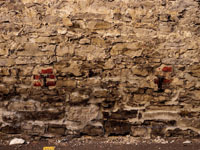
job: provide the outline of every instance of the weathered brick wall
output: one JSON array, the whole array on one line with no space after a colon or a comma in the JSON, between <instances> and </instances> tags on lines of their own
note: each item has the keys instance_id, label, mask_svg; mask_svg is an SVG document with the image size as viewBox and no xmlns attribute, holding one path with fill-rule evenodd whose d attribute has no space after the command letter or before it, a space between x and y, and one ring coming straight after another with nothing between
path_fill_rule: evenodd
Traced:
<instances>
[{"instance_id":1,"label":"weathered brick wall","mask_svg":"<svg viewBox=\"0 0 200 150\"><path fill-rule=\"evenodd\" d=\"M92 135L124 135L129 134L133 136L177 136L194 137L199 136L200 130L200 43L200 0L70 0L0 0L0 132L1 138L16 134L40 137L49 137L81 134Z\"/></svg>"}]
</instances>

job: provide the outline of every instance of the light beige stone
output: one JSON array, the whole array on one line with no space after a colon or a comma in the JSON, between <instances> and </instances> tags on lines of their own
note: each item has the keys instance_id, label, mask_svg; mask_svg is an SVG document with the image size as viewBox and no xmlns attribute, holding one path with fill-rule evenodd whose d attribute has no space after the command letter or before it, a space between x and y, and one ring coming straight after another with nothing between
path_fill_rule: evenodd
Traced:
<instances>
[{"instance_id":1,"label":"light beige stone","mask_svg":"<svg viewBox=\"0 0 200 150\"><path fill-rule=\"evenodd\" d=\"M30 100L28 101L21 101L11 102L8 106L8 110L11 111L35 111L37 108L39 111L40 107L40 103L35 101Z\"/></svg>"},{"instance_id":2,"label":"light beige stone","mask_svg":"<svg viewBox=\"0 0 200 150\"><path fill-rule=\"evenodd\" d=\"M58 87L66 87L75 88L76 86L76 81L72 80L57 80L56 85Z\"/></svg>"},{"instance_id":3,"label":"light beige stone","mask_svg":"<svg viewBox=\"0 0 200 150\"><path fill-rule=\"evenodd\" d=\"M73 24L69 18L63 18L62 21L65 26L72 26Z\"/></svg>"},{"instance_id":4,"label":"light beige stone","mask_svg":"<svg viewBox=\"0 0 200 150\"><path fill-rule=\"evenodd\" d=\"M131 68L133 74L140 76L147 76L148 75L148 71L144 68L139 68L136 66L135 66Z\"/></svg>"},{"instance_id":5,"label":"light beige stone","mask_svg":"<svg viewBox=\"0 0 200 150\"><path fill-rule=\"evenodd\" d=\"M82 75L80 68L80 64L76 61L71 61L69 62L70 66L68 67L66 67L64 66L60 68L60 71L64 73L71 73L76 76L78 76Z\"/></svg>"},{"instance_id":6,"label":"light beige stone","mask_svg":"<svg viewBox=\"0 0 200 150\"><path fill-rule=\"evenodd\" d=\"M59 56L63 56L67 54L73 55L75 50L75 49L74 45L62 44L63 45L59 45L56 49L56 54Z\"/></svg>"},{"instance_id":7,"label":"light beige stone","mask_svg":"<svg viewBox=\"0 0 200 150\"><path fill-rule=\"evenodd\" d=\"M38 43L50 43L51 41L50 37L39 37L35 39L35 42Z\"/></svg>"},{"instance_id":8,"label":"light beige stone","mask_svg":"<svg viewBox=\"0 0 200 150\"><path fill-rule=\"evenodd\" d=\"M112 49L111 50L110 54L113 55L119 55L124 51L122 50L126 49L126 44L122 43L121 43L114 45Z\"/></svg>"},{"instance_id":9,"label":"light beige stone","mask_svg":"<svg viewBox=\"0 0 200 150\"><path fill-rule=\"evenodd\" d=\"M91 43L93 45L95 45L101 47L105 47L106 45L106 43L104 39L100 38L96 37L98 38L92 38Z\"/></svg>"},{"instance_id":10,"label":"light beige stone","mask_svg":"<svg viewBox=\"0 0 200 150\"><path fill-rule=\"evenodd\" d=\"M88 38L84 38L80 40L79 43L82 44L90 44L90 40Z\"/></svg>"},{"instance_id":11,"label":"light beige stone","mask_svg":"<svg viewBox=\"0 0 200 150\"><path fill-rule=\"evenodd\" d=\"M82 123L80 124L84 126L87 124L91 121L95 119L101 119L102 117L102 115L98 107L92 104L88 105L90 106L86 106L78 107L79 106L70 107L66 108L66 112L67 118L69 121L74 121Z\"/></svg>"},{"instance_id":12,"label":"light beige stone","mask_svg":"<svg viewBox=\"0 0 200 150\"><path fill-rule=\"evenodd\" d=\"M122 53L132 58L141 56L143 51L141 50L136 51L132 50L127 50L129 51L124 51L126 52Z\"/></svg>"},{"instance_id":13,"label":"light beige stone","mask_svg":"<svg viewBox=\"0 0 200 150\"><path fill-rule=\"evenodd\" d=\"M84 58L85 58L90 61L90 60L103 59L106 57L106 54L104 49L102 48L98 48L94 46L90 45L88 46L81 46L81 47L76 49L75 51L75 55L82 56Z\"/></svg>"},{"instance_id":14,"label":"light beige stone","mask_svg":"<svg viewBox=\"0 0 200 150\"><path fill-rule=\"evenodd\" d=\"M95 20L97 21L92 21L88 22L88 28L90 29L101 30L105 30L111 28L111 23L110 23L106 21L105 21Z\"/></svg>"},{"instance_id":15,"label":"light beige stone","mask_svg":"<svg viewBox=\"0 0 200 150\"><path fill-rule=\"evenodd\" d=\"M14 59L10 58L1 58L0 61L0 66L5 66L3 67L7 66L11 66L15 64L15 63Z\"/></svg>"},{"instance_id":16,"label":"light beige stone","mask_svg":"<svg viewBox=\"0 0 200 150\"><path fill-rule=\"evenodd\" d=\"M9 84L12 85L16 83L17 81L17 79L13 77L3 77L3 81L5 84Z\"/></svg>"},{"instance_id":17,"label":"light beige stone","mask_svg":"<svg viewBox=\"0 0 200 150\"><path fill-rule=\"evenodd\" d=\"M6 47L6 44L4 43L0 43L0 57L2 55L3 56L7 56L9 51L8 50Z\"/></svg>"}]
</instances>

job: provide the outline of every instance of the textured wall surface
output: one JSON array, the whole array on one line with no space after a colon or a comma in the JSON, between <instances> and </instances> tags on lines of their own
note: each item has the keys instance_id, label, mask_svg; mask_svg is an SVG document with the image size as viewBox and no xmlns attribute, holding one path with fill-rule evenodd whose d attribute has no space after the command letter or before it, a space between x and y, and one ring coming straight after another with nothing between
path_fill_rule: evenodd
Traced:
<instances>
[{"instance_id":1,"label":"textured wall surface","mask_svg":"<svg viewBox=\"0 0 200 150\"><path fill-rule=\"evenodd\" d=\"M130 135L138 137L172 136L197 137L200 133L200 33L200 0L195 0L0 0L0 132L1 138L15 135L33 137L50 137L72 135Z\"/></svg>"}]
</instances>

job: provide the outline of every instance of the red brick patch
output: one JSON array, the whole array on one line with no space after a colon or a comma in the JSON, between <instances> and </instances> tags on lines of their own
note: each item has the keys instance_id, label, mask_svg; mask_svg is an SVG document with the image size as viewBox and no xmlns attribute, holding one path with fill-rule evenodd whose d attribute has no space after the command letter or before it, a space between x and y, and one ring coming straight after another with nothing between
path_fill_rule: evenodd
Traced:
<instances>
[{"instance_id":1,"label":"red brick patch","mask_svg":"<svg viewBox=\"0 0 200 150\"><path fill-rule=\"evenodd\" d=\"M172 67L164 67L162 70L162 71L167 72L172 72Z\"/></svg>"},{"instance_id":2,"label":"red brick patch","mask_svg":"<svg viewBox=\"0 0 200 150\"><path fill-rule=\"evenodd\" d=\"M41 78L41 76L39 75L34 75L33 79L34 78L36 80L42 79Z\"/></svg>"},{"instance_id":3,"label":"red brick patch","mask_svg":"<svg viewBox=\"0 0 200 150\"><path fill-rule=\"evenodd\" d=\"M168 84L172 82L172 80L164 79L163 83Z\"/></svg>"},{"instance_id":4,"label":"red brick patch","mask_svg":"<svg viewBox=\"0 0 200 150\"><path fill-rule=\"evenodd\" d=\"M154 79L154 83L157 84L158 84L158 79Z\"/></svg>"},{"instance_id":5,"label":"red brick patch","mask_svg":"<svg viewBox=\"0 0 200 150\"><path fill-rule=\"evenodd\" d=\"M49 68L50 69L42 69L41 72L43 74L52 74L53 73L53 69Z\"/></svg>"},{"instance_id":6,"label":"red brick patch","mask_svg":"<svg viewBox=\"0 0 200 150\"><path fill-rule=\"evenodd\" d=\"M55 86L56 84L56 82L54 81L48 81L46 84L46 86Z\"/></svg>"},{"instance_id":7,"label":"red brick patch","mask_svg":"<svg viewBox=\"0 0 200 150\"><path fill-rule=\"evenodd\" d=\"M53 79L55 79L55 76L53 75L49 75L48 78Z\"/></svg>"},{"instance_id":8,"label":"red brick patch","mask_svg":"<svg viewBox=\"0 0 200 150\"><path fill-rule=\"evenodd\" d=\"M40 82L36 82L35 81L34 86L41 86L41 83Z\"/></svg>"}]
</instances>

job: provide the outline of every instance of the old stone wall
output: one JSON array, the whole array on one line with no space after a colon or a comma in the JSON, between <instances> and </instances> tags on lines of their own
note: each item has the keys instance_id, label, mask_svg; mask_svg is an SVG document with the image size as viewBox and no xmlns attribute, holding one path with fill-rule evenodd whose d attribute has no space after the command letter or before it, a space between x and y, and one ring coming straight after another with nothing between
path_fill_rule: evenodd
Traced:
<instances>
[{"instance_id":1,"label":"old stone wall","mask_svg":"<svg viewBox=\"0 0 200 150\"><path fill-rule=\"evenodd\" d=\"M52 137L72 135L90 135L94 136L113 135L131 135L137 137L153 137L157 136L172 137L198 137L200 133L200 37L200 0L194 0L0 0L0 132L1 138L13 135L33 137Z\"/></svg>"}]
</instances>

